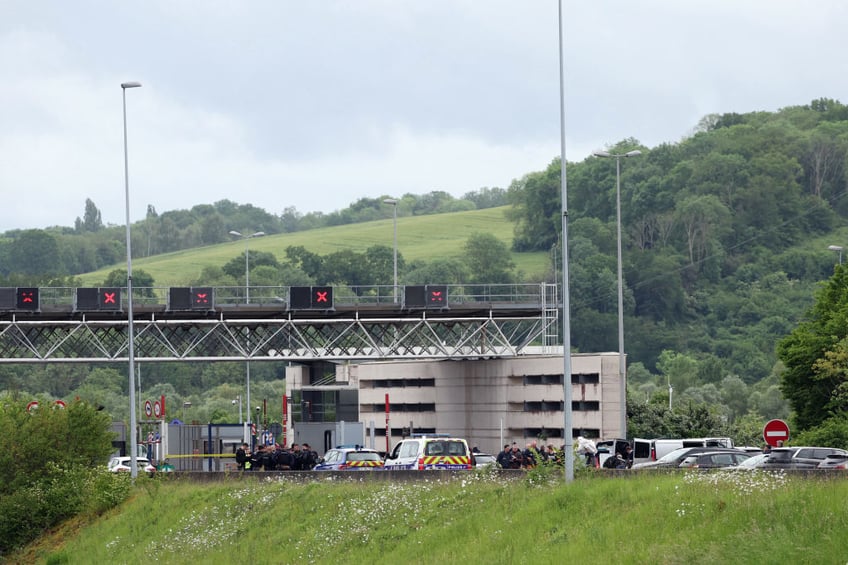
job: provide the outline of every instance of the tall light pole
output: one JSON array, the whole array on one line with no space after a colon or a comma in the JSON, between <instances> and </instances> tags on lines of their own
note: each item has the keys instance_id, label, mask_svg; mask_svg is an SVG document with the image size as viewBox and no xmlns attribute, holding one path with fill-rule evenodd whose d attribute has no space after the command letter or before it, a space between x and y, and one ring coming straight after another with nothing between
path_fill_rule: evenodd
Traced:
<instances>
[{"instance_id":1,"label":"tall light pole","mask_svg":"<svg viewBox=\"0 0 848 565\"><path fill-rule=\"evenodd\" d=\"M249 304L249 240L252 238L261 237L265 235L265 233L261 231L254 232L253 234L245 235L237 231L233 230L228 234L241 238L245 241L245 292L246 304ZM249 398L248 403L249 405Z\"/></svg>"},{"instance_id":2,"label":"tall light pole","mask_svg":"<svg viewBox=\"0 0 848 565\"><path fill-rule=\"evenodd\" d=\"M135 479L138 475L137 462L137 423L135 402L134 361L134 336L132 272L129 182L128 165L127 121L126 114L126 90L130 88L137 88L143 86L138 82L121 82L123 109L123 130L125 179L126 223L127 286L128 332L128 345L130 425L131 473L131 478Z\"/></svg>"},{"instance_id":3,"label":"tall light pole","mask_svg":"<svg viewBox=\"0 0 848 565\"><path fill-rule=\"evenodd\" d=\"M611 154L605 151L597 151L593 155L603 158L616 158L616 188L617 240L618 320L619 363L621 420L620 424L623 437L627 438L626 395L626 376L624 350L623 298L622 252L621 217L620 163L622 157L626 158L641 155L641 151L635 150L622 154Z\"/></svg>"},{"instance_id":4,"label":"tall light pole","mask_svg":"<svg viewBox=\"0 0 848 565\"><path fill-rule=\"evenodd\" d=\"M239 424L243 424L242 398L241 394L237 396L232 402L234 404L238 403L239 409Z\"/></svg>"},{"instance_id":5,"label":"tall light pole","mask_svg":"<svg viewBox=\"0 0 848 565\"><path fill-rule=\"evenodd\" d=\"M393 302L397 302L398 274L397 268L398 264L397 260L398 256L397 231L397 210L398 200L393 198L386 198L382 202L393 206Z\"/></svg>"},{"instance_id":6,"label":"tall light pole","mask_svg":"<svg viewBox=\"0 0 848 565\"><path fill-rule=\"evenodd\" d=\"M228 234L241 238L245 241L245 294L246 304L249 304L249 243L250 239L264 236L265 232L259 231L249 235L245 235L232 229ZM249 332L248 335L248 359L246 362L246 394L247 406L250 407L250 368L249 359L250 355L249 348ZM250 413L248 409L248 421L250 418Z\"/></svg>"},{"instance_id":7,"label":"tall light pole","mask_svg":"<svg viewBox=\"0 0 848 565\"><path fill-rule=\"evenodd\" d=\"M565 113L564 64L563 45L563 25L562 0L558 1L559 100L560 104L561 187L562 273L562 308L563 330L563 389L564 401L563 405L564 419L564 472L566 483L574 482L574 465L572 412L572 373L570 343L571 338L570 325L570 301L568 263L568 213L566 159Z\"/></svg>"},{"instance_id":8,"label":"tall light pole","mask_svg":"<svg viewBox=\"0 0 848 565\"><path fill-rule=\"evenodd\" d=\"M842 256L843 246L831 245L828 248L828 249L835 252L838 252L838 257L839 265L842 265Z\"/></svg>"}]
</instances>

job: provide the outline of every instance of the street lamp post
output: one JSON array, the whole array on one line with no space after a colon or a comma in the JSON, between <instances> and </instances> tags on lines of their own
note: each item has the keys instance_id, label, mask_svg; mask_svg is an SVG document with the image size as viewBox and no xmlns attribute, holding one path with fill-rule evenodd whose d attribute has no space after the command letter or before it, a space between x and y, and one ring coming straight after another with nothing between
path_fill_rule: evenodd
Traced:
<instances>
[{"instance_id":1,"label":"street lamp post","mask_svg":"<svg viewBox=\"0 0 848 565\"><path fill-rule=\"evenodd\" d=\"M593 155L603 158L616 158L616 196L617 252L618 333L619 351L619 375L620 379L621 433L627 438L626 397L626 377L624 351L623 297L622 251L621 218L620 161L622 157L626 158L641 155L641 151L635 150L622 154L611 154L605 151L597 151Z\"/></svg>"},{"instance_id":2,"label":"street lamp post","mask_svg":"<svg viewBox=\"0 0 848 565\"><path fill-rule=\"evenodd\" d=\"M129 189L127 127L126 108L126 89L142 87L140 82L121 82L123 109L123 132L125 176L126 226L127 283L128 335L128 358L130 421L131 479L135 479L138 475L137 462L137 425L134 374L134 329L132 292L132 266Z\"/></svg>"},{"instance_id":3,"label":"street lamp post","mask_svg":"<svg viewBox=\"0 0 848 565\"><path fill-rule=\"evenodd\" d=\"M564 37L562 0L558 1L558 36L560 135L560 159L561 169L560 180L561 210L562 284L563 354L563 420L564 474L567 484L574 480L572 382L570 312L570 299L568 265L568 214L565 118L565 92L563 42Z\"/></svg>"},{"instance_id":4,"label":"street lamp post","mask_svg":"<svg viewBox=\"0 0 848 565\"><path fill-rule=\"evenodd\" d=\"M242 401L242 397L241 395L237 395L237 397L231 402L234 404L238 403L239 409L239 424L243 426L243 420Z\"/></svg>"},{"instance_id":5,"label":"street lamp post","mask_svg":"<svg viewBox=\"0 0 848 565\"><path fill-rule=\"evenodd\" d=\"M839 265L842 265L842 254L843 248L842 246L834 245L829 245L828 249L835 252L838 252L838 257Z\"/></svg>"},{"instance_id":6,"label":"street lamp post","mask_svg":"<svg viewBox=\"0 0 848 565\"><path fill-rule=\"evenodd\" d=\"M249 235L244 235L238 231L232 230L228 234L241 238L245 241L245 294L246 304L249 304L250 300L249 295L249 240L252 238L261 237L265 235L261 230Z\"/></svg>"},{"instance_id":7,"label":"street lamp post","mask_svg":"<svg viewBox=\"0 0 848 565\"><path fill-rule=\"evenodd\" d=\"M393 198L386 198L382 202L393 206L393 302L397 302L398 274L397 268L398 264L397 260L398 256L397 231L397 210L398 200Z\"/></svg>"},{"instance_id":8,"label":"street lamp post","mask_svg":"<svg viewBox=\"0 0 848 565\"><path fill-rule=\"evenodd\" d=\"M245 235L232 229L228 234L241 238L245 241L245 296L246 304L249 304L249 243L250 239L264 236L265 232L259 231L255 232L249 235ZM246 362L246 399L248 407L250 406L250 367L249 360L250 354L248 350L248 359ZM250 416L248 412L248 420Z\"/></svg>"}]
</instances>

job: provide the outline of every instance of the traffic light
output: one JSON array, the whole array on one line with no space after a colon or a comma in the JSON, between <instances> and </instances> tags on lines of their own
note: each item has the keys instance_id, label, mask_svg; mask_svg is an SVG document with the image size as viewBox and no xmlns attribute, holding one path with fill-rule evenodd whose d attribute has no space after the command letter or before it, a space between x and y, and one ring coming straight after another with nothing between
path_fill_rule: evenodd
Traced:
<instances>
[{"instance_id":1,"label":"traffic light","mask_svg":"<svg viewBox=\"0 0 848 565\"><path fill-rule=\"evenodd\" d=\"M191 310L191 288L185 287L172 287L169 289L168 306L168 310L174 311L177 310Z\"/></svg>"},{"instance_id":2,"label":"traffic light","mask_svg":"<svg viewBox=\"0 0 848 565\"><path fill-rule=\"evenodd\" d=\"M91 311L98 310L99 308L98 294L99 290L98 288L76 288L76 297L75 310L82 311Z\"/></svg>"},{"instance_id":3,"label":"traffic light","mask_svg":"<svg viewBox=\"0 0 848 565\"><path fill-rule=\"evenodd\" d=\"M16 306L18 310L38 311L40 308L39 289L32 287L17 287L16 303L17 302Z\"/></svg>"},{"instance_id":4,"label":"traffic light","mask_svg":"<svg viewBox=\"0 0 848 565\"><path fill-rule=\"evenodd\" d=\"M427 308L447 308L448 304L447 285L427 285Z\"/></svg>"},{"instance_id":5,"label":"traffic light","mask_svg":"<svg viewBox=\"0 0 848 565\"><path fill-rule=\"evenodd\" d=\"M311 308L311 287L291 287L289 299L290 308L294 310L302 310Z\"/></svg>"},{"instance_id":6,"label":"traffic light","mask_svg":"<svg viewBox=\"0 0 848 565\"><path fill-rule=\"evenodd\" d=\"M210 310L214 309L213 291L212 287L191 287L191 310Z\"/></svg>"},{"instance_id":7,"label":"traffic light","mask_svg":"<svg viewBox=\"0 0 848 565\"><path fill-rule=\"evenodd\" d=\"M16 308L17 300L16 293L17 289L13 287L0 287L0 310L13 310Z\"/></svg>"},{"instance_id":8,"label":"traffic light","mask_svg":"<svg viewBox=\"0 0 848 565\"><path fill-rule=\"evenodd\" d=\"M408 309L418 309L422 308L431 309L444 309L448 307L448 289L447 285L413 285L404 287L404 307Z\"/></svg>"},{"instance_id":9,"label":"traffic light","mask_svg":"<svg viewBox=\"0 0 848 565\"><path fill-rule=\"evenodd\" d=\"M413 285L404 287L404 306L407 308L422 308L426 307L427 303L426 287L423 285Z\"/></svg>"},{"instance_id":10,"label":"traffic light","mask_svg":"<svg viewBox=\"0 0 848 565\"><path fill-rule=\"evenodd\" d=\"M98 305L100 310L105 311L121 311L121 288L98 288Z\"/></svg>"},{"instance_id":11,"label":"traffic light","mask_svg":"<svg viewBox=\"0 0 848 565\"><path fill-rule=\"evenodd\" d=\"M311 305L313 309L333 309L333 288L328 286L323 286L321 287L311 287Z\"/></svg>"}]
</instances>

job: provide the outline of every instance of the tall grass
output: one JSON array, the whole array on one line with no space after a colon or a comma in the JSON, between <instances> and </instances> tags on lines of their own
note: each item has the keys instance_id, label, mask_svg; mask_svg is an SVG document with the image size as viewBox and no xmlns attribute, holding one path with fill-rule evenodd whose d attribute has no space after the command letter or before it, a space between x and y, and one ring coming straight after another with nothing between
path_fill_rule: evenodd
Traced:
<instances>
[{"instance_id":1,"label":"tall grass","mask_svg":"<svg viewBox=\"0 0 848 565\"><path fill-rule=\"evenodd\" d=\"M141 491L128 503L85 529L58 550L41 554L48 563L186 563L360 563L377 561L395 563L557 563L606 561L625 563L845 563L848 559L848 483L841 476L835 480L804 479L760 472L657 475L629 474L594 480L587 475L568 485L555 481L508 480L485 473L477 472L447 482L435 472L423 481L400 483L361 480L327 480L306 484L277 479L247 479L207 485L173 480L152 491Z\"/></svg>"}]
</instances>

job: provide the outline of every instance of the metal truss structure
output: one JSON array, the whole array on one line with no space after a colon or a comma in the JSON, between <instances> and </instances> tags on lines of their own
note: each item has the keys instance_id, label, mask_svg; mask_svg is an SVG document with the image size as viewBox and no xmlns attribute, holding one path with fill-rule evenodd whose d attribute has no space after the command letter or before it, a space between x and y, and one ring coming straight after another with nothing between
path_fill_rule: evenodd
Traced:
<instances>
[{"instance_id":1,"label":"metal truss structure","mask_svg":"<svg viewBox=\"0 0 848 565\"><path fill-rule=\"evenodd\" d=\"M512 357L550 345L558 324L556 304L541 300L534 304L468 304L442 311L403 312L393 308L344 309L306 315L259 309L248 312L237 309L225 312L183 315L176 317L150 315L134 321L134 341L135 359L140 362L168 361L276 361L410 359L455 359ZM128 324L125 317L76 319L44 313L36 317L14 317L0 321L0 363L76 362L81 363L128 361Z\"/></svg>"}]
</instances>

